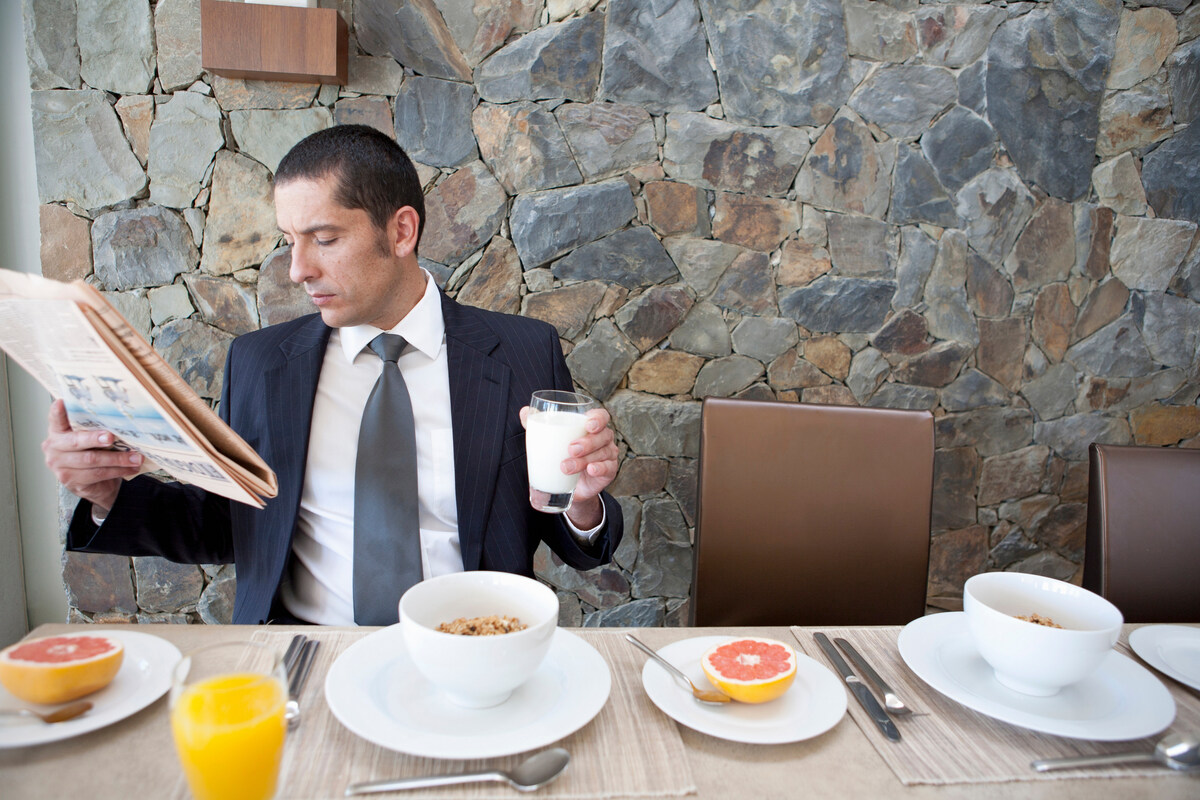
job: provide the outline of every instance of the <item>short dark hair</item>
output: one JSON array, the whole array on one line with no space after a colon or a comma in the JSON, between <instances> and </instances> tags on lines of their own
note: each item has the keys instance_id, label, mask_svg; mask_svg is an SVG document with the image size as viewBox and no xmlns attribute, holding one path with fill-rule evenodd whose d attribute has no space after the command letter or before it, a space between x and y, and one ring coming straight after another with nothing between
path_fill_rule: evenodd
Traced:
<instances>
[{"instance_id":1,"label":"short dark hair","mask_svg":"<svg viewBox=\"0 0 1200 800\"><path fill-rule=\"evenodd\" d=\"M275 173L275 184L279 185L295 179L316 180L332 176L336 182L334 199L346 209L364 209L378 228L383 229L396 210L404 206L411 206L418 212L418 242L424 226L425 213L423 192L413 163L394 139L372 127L356 124L335 126L313 133L296 144L281 160Z\"/></svg>"}]
</instances>

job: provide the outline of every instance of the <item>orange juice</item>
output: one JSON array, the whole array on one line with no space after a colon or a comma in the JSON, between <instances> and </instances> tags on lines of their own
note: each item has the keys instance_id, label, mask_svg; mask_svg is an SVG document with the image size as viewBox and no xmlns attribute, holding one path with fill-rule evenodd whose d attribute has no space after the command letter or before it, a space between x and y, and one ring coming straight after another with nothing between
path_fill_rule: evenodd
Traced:
<instances>
[{"instance_id":1,"label":"orange juice","mask_svg":"<svg viewBox=\"0 0 1200 800\"><path fill-rule=\"evenodd\" d=\"M279 681L270 676L248 672L215 676L186 686L175 700L170 715L177 749L189 786L196 800L269 800L274 797L286 727L285 717L286 693Z\"/></svg>"}]
</instances>

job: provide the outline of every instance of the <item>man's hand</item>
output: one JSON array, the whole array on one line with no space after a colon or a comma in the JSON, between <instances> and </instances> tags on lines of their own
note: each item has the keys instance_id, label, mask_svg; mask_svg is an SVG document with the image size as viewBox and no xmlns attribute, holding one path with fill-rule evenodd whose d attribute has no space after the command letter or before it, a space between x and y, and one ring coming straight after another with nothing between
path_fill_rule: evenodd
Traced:
<instances>
[{"instance_id":1,"label":"man's hand","mask_svg":"<svg viewBox=\"0 0 1200 800\"><path fill-rule=\"evenodd\" d=\"M106 514L115 501L123 478L139 474L143 460L142 456L135 452L109 449L116 438L110 432L78 431L71 428L63 401L55 400L50 407L48 434L42 445L46 463L61 483L76 496L91 501L96 514Z\"/></svg>"},{"instance_id":2,"label":"man's hand","mask_svg":"<svg viewBox=\"0 0 1200 800\"><path fill-rule=\"evenodd\" d=\"M568 449L570 456L561 463L563 473L569 475L578 473L580 477L567 515L580 530L587 530L599 524L603 517L603 510L599 495L615 478L618 470L618 449L615 443L613 431L609 426L610 416L606 410L600 408L588 411L585 436L572 442ZM521 421L525 426L530 408L525 407L520 410Z\"/></svg>"}]
</instances>

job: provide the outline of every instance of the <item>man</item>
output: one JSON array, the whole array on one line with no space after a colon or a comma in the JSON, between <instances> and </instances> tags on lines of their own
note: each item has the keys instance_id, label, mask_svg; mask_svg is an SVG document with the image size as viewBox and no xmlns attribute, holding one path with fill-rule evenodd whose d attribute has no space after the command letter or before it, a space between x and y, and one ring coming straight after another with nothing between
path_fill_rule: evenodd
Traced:
<instances>
[{"instance_id":1,"label":"man","mask_svg":"<svg viewBox=\"0 0 1200 800\"><path fill-rule=\"evenodd\" d=\"M622 533L621 508L603 491L616 475L617 453L605 410L590 411L586 436L572 443L563 471L580 476L573 506L564 516L539 513L530 508L524 451L523 408L535 389L571 389L571 380L554 329L542 322L459 305L441 293L416 259L424 221L423 197L414 167L396 142L370 127L354 125L327 129L301 140L281 161L274 180L277 223L291 247L290 279L304 286L320 313L241 336L230 345L219 413L277 471L280 493L261 511L191 487L138 476L140 455L108 450L112 434L71 430L60 400L53 403L44 453L58 480L81 498L68 532L67 547L79 551L161 556L184 563L236 563L239 577L233 622L297 621L330 624L364 623L358 605L369 595L400 591L387 575L364 579L358 570L380 568L353 553L373 531L356 531L354 521L363 488L361 457L375 442L358 443L367 430L367 409L390 364L376 346L386 332L402 337L400 356L391 355L411 402L419 513L419 567L414 580L465 569L491 569L532 575L532 554L541 540L575 568L588 569L609 561ZM384 556L418 542L416 531L384 546ZM396 622L391 596L389 618L367 624ZM387 523L391 511L372 517Z\"/></svg>"}]
</instances>

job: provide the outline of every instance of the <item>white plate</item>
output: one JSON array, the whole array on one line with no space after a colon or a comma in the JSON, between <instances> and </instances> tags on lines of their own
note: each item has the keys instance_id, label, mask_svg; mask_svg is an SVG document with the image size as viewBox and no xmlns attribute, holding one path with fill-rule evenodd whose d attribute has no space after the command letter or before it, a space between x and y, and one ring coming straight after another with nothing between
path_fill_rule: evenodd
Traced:
<instances>
[{"instance_id":1,"label":"white plate","mask_svg":"<svg viewBox=\"0 0 1200 800\"><path fill-rule=\"evenodd\" d=\"M170 642L153 635L105 628L94 632L122 641L125 649L122 665L113 681L105 688L84 698L93 703L93 708L83 716L65 722L48 725L35 720L0 721L0 748L20 747L58 741L102 728L140 711L163 695L169 689L172 670L181 657L180 651ZM41 706L23 702L0 686L0 708L32 708L36 710L50 710L59 706Z\"/></svg>"},{"instance_id":2,"label":"white plate","mask_svg":"<svg viewBox=\"0 0 1200 800\"><path fill-rule=\"evenodd\" d=\"M1129 644L1136 654L1153 667L1174 679L1200 691L1200 628L1177 625L1148 625L1134 630L1129 637Z\"/></svg>"},{"instance_id":3,"label":"white plate","mask_svg":"<svg viewBox=\"0 0 1200 800\"><path fill-rule=\"evenodd\" d=\"M1165 685L1148 670L1114 650L1092 675L1080 682L1063 688L1058 694L1048 697L1029 696L1009 689L997 681L990 666L980 657L968 630L965 612L950 612L918 618L903 628L898 641L901 657L916 674L938 692L978 712L1008 723L1047 734L1094 741L1132 740L1156 734L1170 725L1175 716L1175 703Z\"/></svg>"},{"instance_id":4,"label":"white plate","mask_svg":"<svg viewBox=\"0 0 1200 800\"><path fill-rule=\"evenodd\" d=\"M384 748L420 756L458 759L499 757L538 748L561 739L587 724L606 703L611 685L611 674L602 656L581 638L564 630L556 630L549 653L532 678L503 703L488 709L469 709L455 705L418 673L406 649L399 624L372 633L347 648L334 662L325 681L326 700L335 717L351 732Z\"/></svg>"},{"instance_id":5,"label":"white plate","mask_svg":"<svg viewBox=\"0 0 1200 800\"><path fill-rule=\"evenodd\" d=\"M835 726L845 714L847 707L847 694L840 680L827 668L796 650L797 671L794 683L781 698L762 704L729 703L720 707L697 703L687 689L658 664L647 660L642 673L642 683L648 695L658 708L679 723L702 733L726 740L754 744L775 744L799 741L820 735ZM675 642L657 651L701 688L710 685L700 666L700 659L712 646L736 639L728 635L697 637Z\"/></svg>"}]
</instances>

